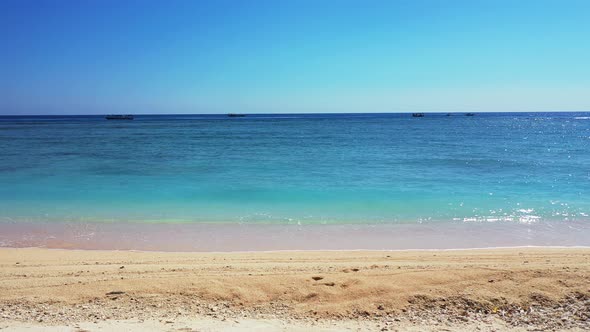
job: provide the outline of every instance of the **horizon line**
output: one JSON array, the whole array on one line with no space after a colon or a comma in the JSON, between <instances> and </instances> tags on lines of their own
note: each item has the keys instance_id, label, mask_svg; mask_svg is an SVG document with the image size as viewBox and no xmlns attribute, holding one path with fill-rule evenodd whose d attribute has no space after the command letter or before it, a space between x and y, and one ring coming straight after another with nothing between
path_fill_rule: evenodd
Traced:
<instances>
[{"instance_id":1,"label":"horizon line","mask_svg":"<svg viewBox=\"0 0 590 332\"><path fill-rule=\"evenodd\" d=\"M435 114L445 114L484 113L564 113L585 113L590 112L590 110L553 110L549 111L403 111L381 112L312 112L290 113L242 113L238 112L212 113L131 113L127 112L121 113L103 113L81 114L0 114L0 117L34 116L102 116L115 114L119 115L121 114L138 116L149 115L223 115L232 114L255 115L310 115L333 114L410 114L414 113Z\"/></svg>"}]
</instances>

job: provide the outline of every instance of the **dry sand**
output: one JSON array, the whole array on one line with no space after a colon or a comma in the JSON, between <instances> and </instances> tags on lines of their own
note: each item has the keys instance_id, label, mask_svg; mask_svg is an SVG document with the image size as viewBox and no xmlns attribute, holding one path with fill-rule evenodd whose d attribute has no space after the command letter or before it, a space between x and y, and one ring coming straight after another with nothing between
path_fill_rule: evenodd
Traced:
<instances>
[{"instance_id":1,"label":"dry sand","mask_svg":"<svg viewBox=\"0 0 590 332\"><path fill-rule=\"evenodd\" d=\"M220 330L354 330L454 330L557 329L590 330L590 249L515 248L486 250L369 252L364 251L220 253L179 253L26 249L0 249L0 328L31 331L51 329L64 331L123 330L215 331Z\"/></svg>"}]
</instances>

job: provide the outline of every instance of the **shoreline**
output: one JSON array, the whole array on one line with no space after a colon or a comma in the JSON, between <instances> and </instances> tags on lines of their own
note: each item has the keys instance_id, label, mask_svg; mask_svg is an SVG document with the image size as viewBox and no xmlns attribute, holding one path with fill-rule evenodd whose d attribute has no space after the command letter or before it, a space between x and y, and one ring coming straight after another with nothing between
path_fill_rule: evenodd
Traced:
<instances>
[{"instance_id":1,"label":"shoreline","mask_svg":"<svg viewBox=\"0 0 590 332\"><path fill-rule=\"evenodd\" d=\"M71 248L57 248L35 247L0 247L0 251L13 249L24 250L31 250L66 251L109 252L117 252L165 254L189 254L193 253L212 254L249 254L296 253L314 253L318 252L337 253L341 252L360 253L366 252L369 253L401 253L406 252L410 253L431 252L450 252L473 251L517 250L518 249L573 249L590 250L590 246L539 246L530 245L526 246L487 247L459 248L431 249L420 249L422 248L410 249L288 249L280 250L224 251L166 251L150 250L128 249L93 249Z\"/></svg>"},{"instance_id":2,"label":"shoreline","mask_svg":"<svg viewBox=\"0 0 590 332\"><path fill-rule=\"evenodd\" d=\"M414 250L456 250L530 247L564 247L581 248L590 247L590 221L522 224L518 223L463 223L381 224L308 225L254 224L164 224L41 222L0 222L0 248L30 248L109 250L130 250L154 252L259 252L294 251L349 251L356 250L375 251Z\"/></svg>"},{"instance_id":3,"label":"shoreline","mask_svg":"<svg viewBox=\"0 0 590 332\"><path fill-rule=\"evenodd\" d=\"M270 330L355 330L363 326L368 330L463 330L562 329L576 331L590 328L590 248L516 248L460 250L364 251L323 251L235 252L152 252L22 248L18 249L0 248L0 326L13 330L60 328L95 330L100 329L154 330L187 328L212 331L223 329L245 330L265 326Z\"/></svg>"}]
</instances>

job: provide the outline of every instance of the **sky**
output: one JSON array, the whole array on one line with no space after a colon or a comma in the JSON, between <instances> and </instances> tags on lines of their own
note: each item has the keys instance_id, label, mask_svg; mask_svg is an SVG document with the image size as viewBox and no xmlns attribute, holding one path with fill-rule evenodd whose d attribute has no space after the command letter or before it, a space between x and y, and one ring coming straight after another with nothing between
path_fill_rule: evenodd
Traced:
<instances>
[{"instance_id":1,"label":"sky","mask_svg":"<svg viewBox=\"0 0 590 332\"><path fill-rule=\"evenodd\" d=\"M385 1L277 0L154 1L148 0L1 0L0 5L0 114L213 113L399 112L504 111L571 111L590 110L590 0L489 0L389 0Z\"/></svg>"}]
</instances>

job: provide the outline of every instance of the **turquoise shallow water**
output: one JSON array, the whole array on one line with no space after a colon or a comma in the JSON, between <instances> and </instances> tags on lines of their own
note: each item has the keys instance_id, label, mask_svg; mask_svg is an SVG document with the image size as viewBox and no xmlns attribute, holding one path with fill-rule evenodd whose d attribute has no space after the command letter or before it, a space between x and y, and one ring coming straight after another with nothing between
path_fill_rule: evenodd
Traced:
<instances>
[{"instance_id":1,"label":"turquoise shallow water","mask_svg":"<svg viewBox=\"0 0 590 332\"><path fill-rule=\"evenodd\" d=\"M135 222L324 223L441 223L453 221L480 222L539 223L547 221L590 221L590 116L586 113L492 113L468 117L461 114L428 114L423 118L413 118L407 114L253 115L242 118L230 118L223 115L179 116L136 116L135 121L107 121L100 117L0 117L0 220L8 221Z\"/></svg>"}]
</instances>

